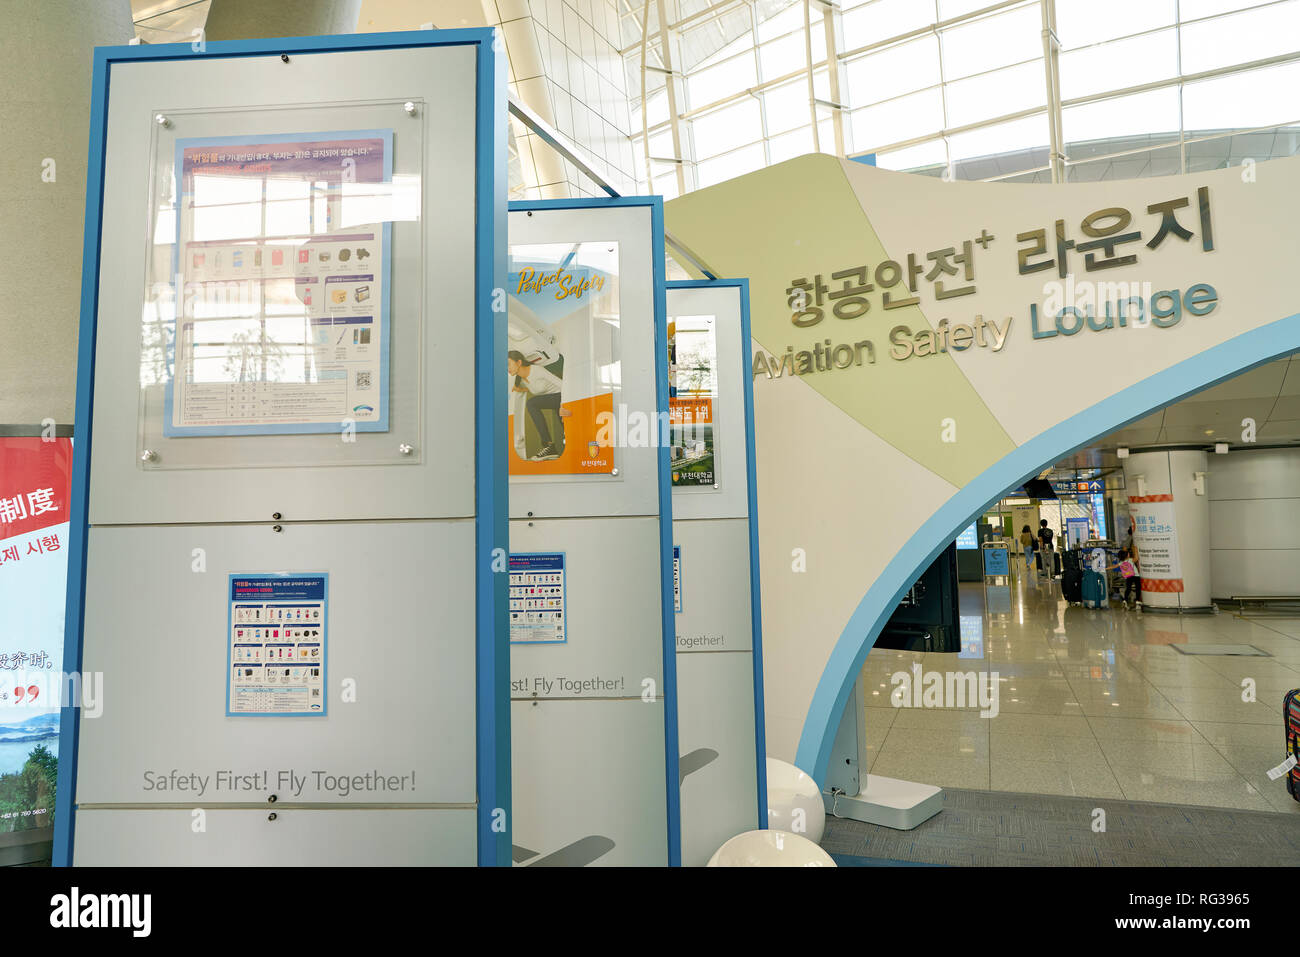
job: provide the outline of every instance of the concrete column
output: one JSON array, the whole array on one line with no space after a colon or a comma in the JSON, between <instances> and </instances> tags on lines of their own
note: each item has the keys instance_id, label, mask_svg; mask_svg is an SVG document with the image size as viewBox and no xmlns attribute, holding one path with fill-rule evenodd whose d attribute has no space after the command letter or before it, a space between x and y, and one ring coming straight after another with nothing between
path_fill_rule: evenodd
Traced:
<instances>
[{"instance_id":1,"label":"concrete column","mask_svg":"<svg viewBox=\"0 0 1300 957\"><path fill-rule=\"evenodd\" d=\"M0 288L5 294L0 310L4 341L0 354L0 424L36 424L49 417L60 424L72 424L74 410L93 46L126 44L134 35L129 0L0 0L0 19L5 25L4 57L0 57L0 125L6 141L0 156Z\"/></svg>"},{"instance_id":2,"label":"concrete column","mask_svg":"<svg viewBox=\"0 0 1300 957\"><path fill-rule=\"evenodd\" d=\"M273 4L262 0L212 0L205 28L205 38L211 41L298 36L318 36L355 33L362 0L277 0Z\"/></svg>"},{"instance_id":3,"label":"concrete column","mask_svg":"<svg viewBox=\"0 0 1300 957\"><path fill-rule=\"evenodd\" d=\"M1203 449L1133 451L1124 462L1125 482L1142 580L1142 600L1145 609L1191 612L1211 611L1209 527L1209 499L1206 486L1207 454ZM1122 542L1128 529L1119 529L1115 537Z\"/></svg>"}]
</instances>

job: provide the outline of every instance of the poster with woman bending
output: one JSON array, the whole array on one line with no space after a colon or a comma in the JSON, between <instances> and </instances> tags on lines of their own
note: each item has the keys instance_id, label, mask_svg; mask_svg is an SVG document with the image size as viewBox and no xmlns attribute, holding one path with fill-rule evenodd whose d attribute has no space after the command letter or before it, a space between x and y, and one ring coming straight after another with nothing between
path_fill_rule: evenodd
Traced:
<instances>
[{"instance_id":1,"label":"poster with woman bending","mask_svg":"<svg viewBox=\"0 0 1300 957\"><path fill-rule=\"evenodd\" d=\"M616 242L512 246L509 267L508 349L506 361L512 453L509 458L510 475L610 474L616 466L614 449L602 440L613 431L614 392L619 386L618 346L619 320Z\"/></svg>"}]
</instances>

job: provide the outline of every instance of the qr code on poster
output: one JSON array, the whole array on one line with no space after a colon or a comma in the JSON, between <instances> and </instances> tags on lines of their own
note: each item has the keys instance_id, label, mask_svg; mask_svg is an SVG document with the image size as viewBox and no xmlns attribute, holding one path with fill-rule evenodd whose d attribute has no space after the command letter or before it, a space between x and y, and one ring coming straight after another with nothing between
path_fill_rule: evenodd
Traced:
<instances>
[{"instance_id":1,"label":"qr code on poster","mask_svg":"<svg viewBox=\"0 0 1300 957\"><path fill-rule=\"evenodd\" d=\"M372 370L358 370L355 374L355 388L358 390L367 390L371 388L372 374Z\"/></svg>"}]
</instances>

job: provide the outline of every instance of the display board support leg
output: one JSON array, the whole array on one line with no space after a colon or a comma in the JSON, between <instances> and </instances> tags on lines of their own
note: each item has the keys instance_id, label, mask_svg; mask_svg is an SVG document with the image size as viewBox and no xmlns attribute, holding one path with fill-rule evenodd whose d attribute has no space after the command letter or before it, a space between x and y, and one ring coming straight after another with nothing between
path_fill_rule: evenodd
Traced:
<instances>
[{"instance_id":1,"label":"display board support leg","mask_svg":"<svg viewBox=\"0 0 1300 957\"><path fill-rule=\"evenodd\" d=\"M849 697L833 746L823 797L826 810L829 815L902 830L911 830L943 810L943 790L939 787L875 775L868 775L865 748L865 710L863 706L862 680L859 676Z\"/></svg>"}]
</instances>

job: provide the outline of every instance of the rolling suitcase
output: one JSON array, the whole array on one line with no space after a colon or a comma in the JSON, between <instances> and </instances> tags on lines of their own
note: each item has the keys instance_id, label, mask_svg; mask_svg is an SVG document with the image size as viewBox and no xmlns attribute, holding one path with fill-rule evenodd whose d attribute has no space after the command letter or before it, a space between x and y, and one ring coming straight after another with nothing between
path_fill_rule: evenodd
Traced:
<instances>
[{"instance_id":1,"label":"rolling suitcase","mask_svg":"<svg viewBox=\"0 0 1300 957\"><path fill-rule=\"evenodd\" d=\"M1300 688L1289 692L1285 695L1283 711L1288 756L1294 756L1300 759ZM1300 801L1300 764L1290 770L1286 778L1288 792L1295 800Z\"/></svg>"},{"instance_id":2,"label":"rolling suitcase","mask_svg":"<svg viewBox=\"0 0 1300 957\"><path fill-rule=\"evenodd\" d=\"M1108 607L1106 589L1105 575L1087 568L1082 574L1082 601L1084 606L1090 608L1099 608Z\"/></svg>"},{"instance_id":3,"label":"rolling suitcase","mask_svg":"<svg viewBox=\"0 0 1300 957\"><path fill-rule=\"evenodd\" d=\"M1065 600L1073 604L1082 603L1082 573L1077 566L1073 568L1066 568L1062 577L1062 595Z\"/></svg>"}]
</instances>

